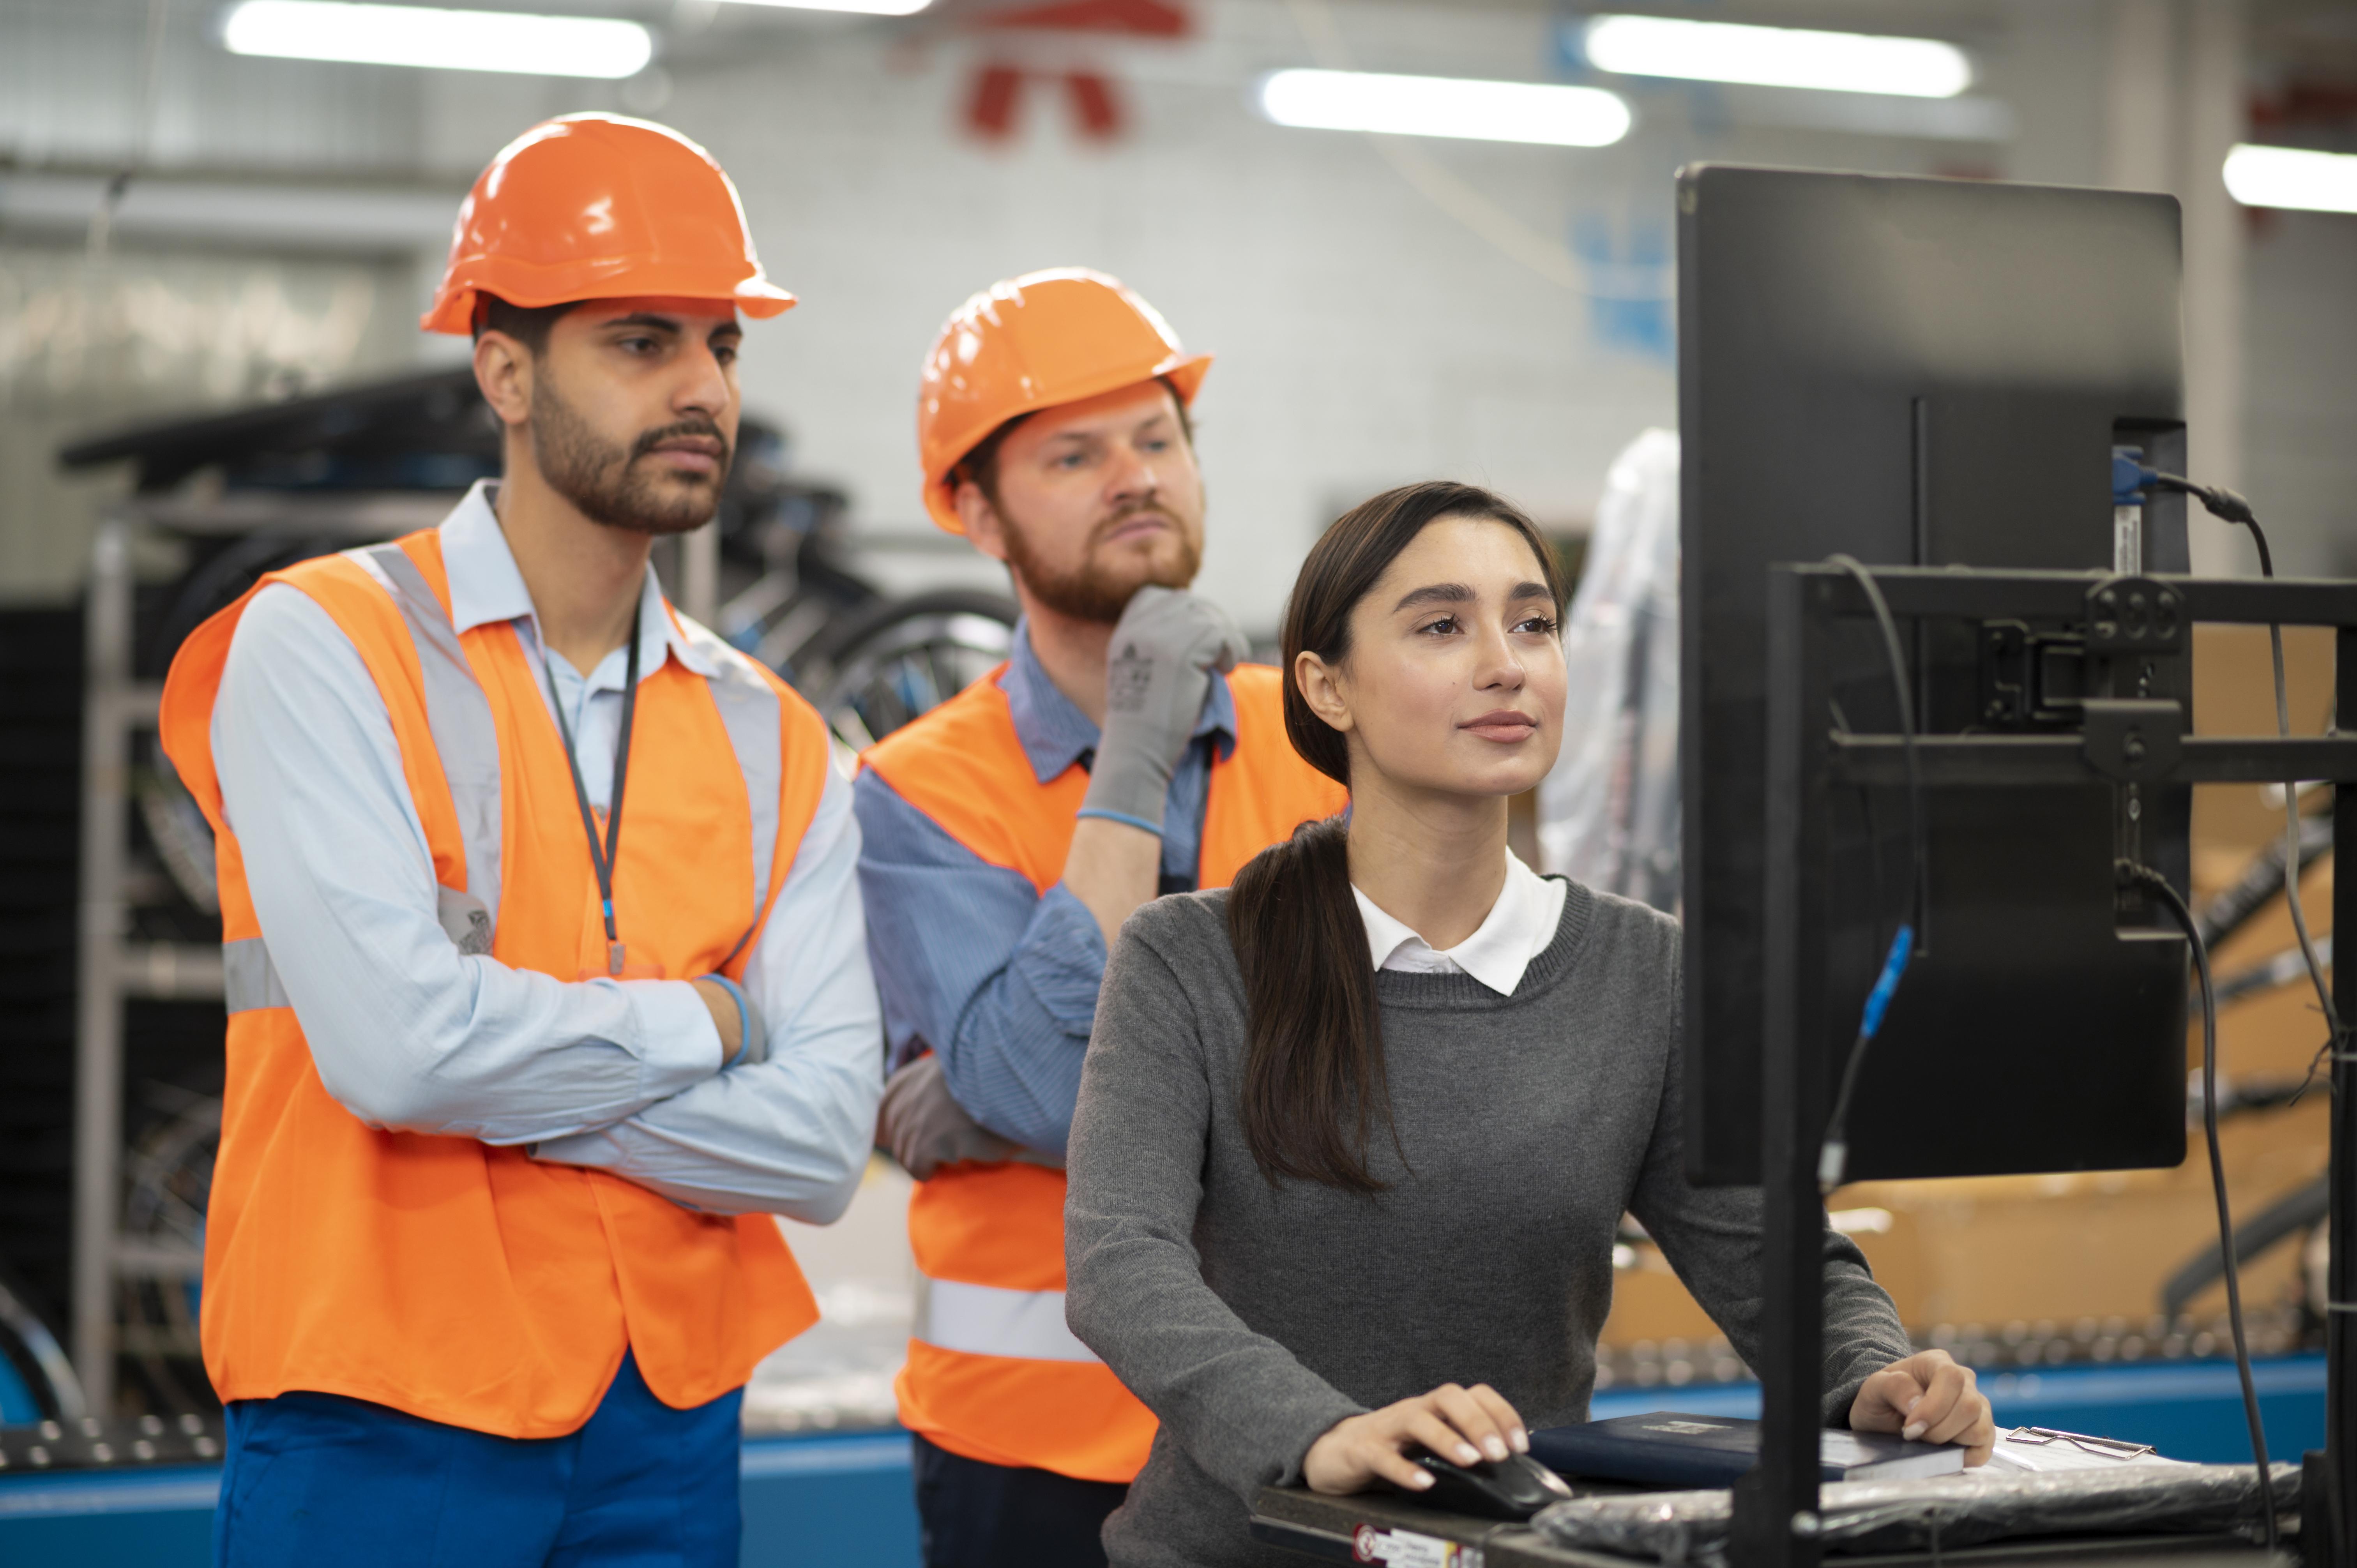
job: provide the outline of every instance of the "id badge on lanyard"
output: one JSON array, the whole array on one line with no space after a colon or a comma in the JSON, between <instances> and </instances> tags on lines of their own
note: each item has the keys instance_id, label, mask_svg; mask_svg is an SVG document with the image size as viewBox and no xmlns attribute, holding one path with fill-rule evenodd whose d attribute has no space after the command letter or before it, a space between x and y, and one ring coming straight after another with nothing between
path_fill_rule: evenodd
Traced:
<instances>
[{"instance_id":1,"label":"id badge on lanyard","mask_svg":"<svg viewBox=\"0 0 2357 1568\"><path fill-rule=\"evenodd\" d=\"M633 963L619 934L614 893L614 867L619 850L623 803L640 672L640 638L643 611L643 595L631 621L622 707L613 766L609 805L605 816L602 845L597 817L589 800L575 749L574 738L544 645L542 663L548 681L551 707L555 715L599 891L607 950L606 975L614 978L661 978L659 966L646 961ZM595 978L594 971L585 971L580 978Z\"/></svg>"}]
</instances>

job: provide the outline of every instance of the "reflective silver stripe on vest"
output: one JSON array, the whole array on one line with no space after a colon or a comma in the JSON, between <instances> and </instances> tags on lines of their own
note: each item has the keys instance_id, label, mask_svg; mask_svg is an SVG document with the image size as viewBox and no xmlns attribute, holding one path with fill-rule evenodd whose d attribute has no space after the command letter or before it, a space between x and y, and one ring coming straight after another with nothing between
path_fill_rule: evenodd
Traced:
<instances>
[{"instance_id":1,"label":"reflective silver stripe on vest","mask_svg":"<svg viewBox=\"0 0 2357 1568\"><path fill-rule=\"evenodd\" d=\"M920 1276L917 1310L912 1337L941 1348L963 1353L1062 1362L1097 1363L1101 1359L1071 1333L1066 1322L1064 1291L1025 1292Z\"/></svg>"},{"instance_id":2,"label":"reflective silver stripe on vest","mask_svg":"<svg viewBox=\"0 0 2357 1568\"><path fill-rule=\"evenodd\" d=\"M224 987L228 1013L291 1005L262 938L254 937L223 943Z\"/></svg>"},{"instance_id":3,"label":"reflective silver stripe on vest","mask_svg":"<svg viewBox=\"0 0 2357 1568\"><path fill-rule=\"evenodd\" d=\"M678 619L683 640L719 672L707 682L748 788L752 826L753 909L757 923L765 909L780 828L779 803L782 781L781 731L783 717L780 696L748 658L695 621L681 615Z\"/></svg>"},{"instance_id":4,"label":"reflective silver stripe on vest","mask_svg":"<svg viewBox=\"0 0 2357 1568\"><path fill-rule=\"evenodd\" d=\"M224 988L227 1013L292 1005L261 936L223 942ZM492 922L490 911L469 894L437 886L437 920L463 955L481 955L490 953Z\"/></svg>"},{"instance_id":5,"label":"reflective silver stripe on vest","mask_svg":"<svg viewBox=\"0 0 2357 1568\"><path fill-rule=\"evenodd\" d=\"M502 841L500 762L497 733L490 703L465 656L453 624L417 566L398 545L389 543L345 553L389 593L408 624L419 660L428 725L453 800L467 865L468 892L440 889L438 916L464 953L489 952L499 903Z\"/></svg>"}]
</instances>

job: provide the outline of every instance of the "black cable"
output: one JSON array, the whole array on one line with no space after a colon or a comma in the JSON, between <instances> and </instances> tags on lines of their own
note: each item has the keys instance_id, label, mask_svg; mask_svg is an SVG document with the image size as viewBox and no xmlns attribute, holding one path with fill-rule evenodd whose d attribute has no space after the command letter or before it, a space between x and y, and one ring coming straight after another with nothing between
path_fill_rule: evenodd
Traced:
<instances>
[{"instance_id":1,"label":"black cable","mask_svg":"<svg viewBox=\"0 0 2357 1568\"><path fill-rule=\"evenodd\" d=\"M2182 476L2146 468L2139 471L2146 484L2190 495L2201 500L2207 510L2222 520L2250 527L2258 542L2264 576L2274 576L2270 553L2257 523L2252 504L2237 492L2222 487L2204 486Z\"/></svg>"},{"instance_id":2,"label":"black cable","mask_svg":"<svg viewBox=\"0 0 2357 1568\"><path fill-rule=\"evenodd\" d=\"M1924 881L1926 860L1926 830L1914 709L1904 654L1894 617L1871 573L1852 555L1834 554L1825 563L1845 571L1859 585L1878 622L1897 706L1907 779L1910 855L1899 919L1878 979L1864 1004L1859 1030L1843 1070L1820 1150L1818 1178L1821 1192L1829 1194L1843 1183L1846 1166L1846 1121L1864 1059L1913 951L1915 917Z\"/></svg>"},{"instance_id":3,"label":"black cable","mask_svg":"<svg viewBox=\"0 0 2357 1568\"><path fill-rule=\"evenodd\" d=\"M2327 1038L2311 1061L2301 1093L2335 1052L2348 1048L2345 1033L2304 914L2298 886L2300 873L2298 780L2286 779L2285 893L2298 944L2329 1031ZM2275 578L2271 549L2251 502L2226 488L2201 485L2184 477L2147 468L2139 470L2144 484L2192 495L2215 517L2249 529L2258 553L2263 578ZM2280 622L2269 622L2269 631L2279 736L2289 737L2287 692Z\"/></svg>"},{"instance_id":4,"label":"black cable","mask_svg":"<svg viewBox=\"0 0 2357 1568\"><path fill-rule=\"evenodd\" d=\"M2233 1349L2256 1469L2266 1546L2271 1557L2277 1548L2277 1529L2266 1444L2246 1340L2230 1204L2218 1129L2216 1004L2208 952L2191 912L2180 895L2159 872L2125 859L2115 864L2120 884L2143 887L2158 897L2182 930L2190 945L2201 995L2203 1038L2203 1122L2220 1232L2222 1270Z\"/></svg>"}]
</instances>

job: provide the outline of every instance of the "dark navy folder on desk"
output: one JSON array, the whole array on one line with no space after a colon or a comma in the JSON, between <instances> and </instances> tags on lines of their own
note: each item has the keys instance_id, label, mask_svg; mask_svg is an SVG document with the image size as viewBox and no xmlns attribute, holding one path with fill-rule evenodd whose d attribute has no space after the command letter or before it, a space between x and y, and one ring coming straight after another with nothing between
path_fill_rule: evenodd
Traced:
<instances>
[{"instance_id":1,"label":"dark navy folder on desk","mask_svg":"<svg viewBox=\"0 0 2357 1568\"><path fill-rule=\"evenodd\" d=\"M1750 1419L1663 1412L1534 1431L1531 1434L1532 1455L1561 1475L1707 1488L1730 1487L1757 1462L1760 1423ZM1822 1481L1902 1478L1961 1471L1965 1452L1960 1446L1905 1441L1896 1435L1829 1430L1822 1434Z\"/></svg>"}]
</instances>

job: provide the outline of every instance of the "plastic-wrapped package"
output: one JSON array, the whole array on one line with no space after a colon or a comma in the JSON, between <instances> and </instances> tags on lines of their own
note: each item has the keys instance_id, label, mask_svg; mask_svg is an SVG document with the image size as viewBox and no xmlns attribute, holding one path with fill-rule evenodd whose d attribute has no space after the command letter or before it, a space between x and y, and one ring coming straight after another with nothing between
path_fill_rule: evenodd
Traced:
<instances>
[{"instance_id":1,"label":"plastic-wrapped package","mask_svg":"<svg viewBox=\"0 0 2357 1568\"><path fill-rule=\"evenodd\" d=\"M1647 429L1618 456L1609 472L1580 583L1567 614L1564 642L1568 679L1563 748L1556 765L1539 788L1538 818L1543 869L1674 912L1679 897L1679 436L1669 430Z\"/></svg>"},{"instance_id":2,"label":"plastic-wrapped package","mask_svg":"<svg viewBox=\"0 0 2357 1568\"><path fill-rule=\"evenodd\" d=\"M1909 1480L1828 1484L1821 1489L1819 1538L1830 1552L1860 1553L1959 1548L2013 1536L2132 1532L2241 1533L2258 1540L2257 1477L2252 1466L2125 1465L2111 1468L2029 1474L1982 1469ZM1607 1552L1698 1568L1723 1568L1727 1562L1732 1493L1717 1490L1585 1498L1549 1506L1531 1521L1548 1541L1563 1547ZM2281 1463L2271 1466L2271 1495L2279 1513L2298 1508L2300 1478L2297 1466Z\"/></svg>"}]
</instances>

